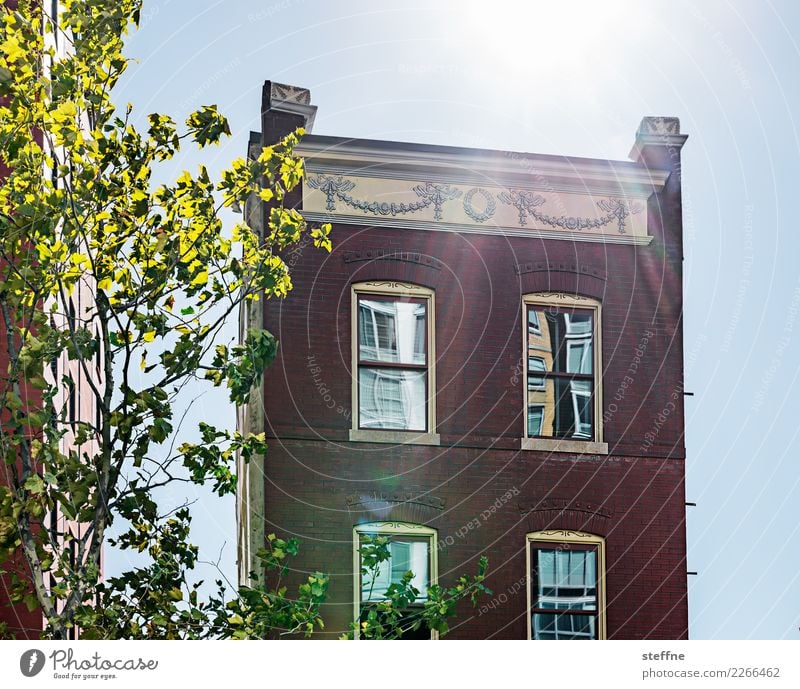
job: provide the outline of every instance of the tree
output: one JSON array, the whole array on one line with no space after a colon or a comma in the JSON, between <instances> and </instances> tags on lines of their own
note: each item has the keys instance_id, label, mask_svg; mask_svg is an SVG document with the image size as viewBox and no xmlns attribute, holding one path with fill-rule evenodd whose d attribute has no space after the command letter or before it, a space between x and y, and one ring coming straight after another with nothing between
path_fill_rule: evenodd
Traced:
<instances>
[{"instance_id":1,"label":"tree","mask_svg":"<svg viewBox=\"0 0 800 689\"><path fill-rule=\"evenodd\" d=\"M0 189L0 335L9 367L0 373L0 444L6 481L0 483L0 565L11 569L15 599L44 612L47 636L63 640L78 625L84 638L241 638L304 633L323 625L318 610L327 593L328 577L317 572L290 594L283 582L299 543L270 535L259 555L266 574L228 600L221 581L217 593L202 601L188 574L197 563L198 549L189 543L190 515L187 507L164 507L158 489L181 482L210 485L220 496L235 490L234 459L267 451L263 435L244 435L201 422L198 442L180 442L176 403L188 381L198 380L227 388L232 404L244 404L276 352L277 342L266 330L251 330L240 345L219 344L221 325L247 301L286 296L292 281L281 253L310 236L317 248L330 251L329 226L308 227L300 213L282 204L303 177L302 161L292 154L302 130L265 149L255 161L235 160L215 183L204 166L168 184L153 184L153 172L188 140L206 148L230 133L226 119L211 104L192 113L181 128L167 115L152 113L143 132L132 123L132 105L117 111L109 95L129 63L122 52L125 33L137 24L142 0L65 0L57 22L43 13L39 0L22 0L16 10L3 6L0 42L0 155L9 172ZM242 222L225 234L220 209L243 203L254 194L270 207L264 237ZM141 566L101 582L100 557L105 543L145 554ZM97 411L91 418L74 414L78 386ZM70 50L60 57L45 39L54 30ZM112 543L106 535L113 521L125 526ZM452 591L453 604L470 592ZM460 583L482 587L480 578Z\"/></svg>"},{"instance_id":2,"label":"tree","mask_svg":"<svg viewBox=\"0 0 800 689\"><path fill-rule=\"evenodd\" d=\"M148 636L192 635L179 624L207 614L185 576L198 554L188 543L189 510L163 513L155 489L180 480L212 485L220 495L234 490L233 459L265 451L264 436L246 436L202 423L201 442L175 445L174 404L186 382L197 378L228 389L231 403L242 404L276 352L276 341L267 331L251 331L241 345L216 344L221 326L243 301L283 296L292 288L289 272L279 253L309 233L315 245L329 251L328 226L308 228L299 212L282 207L283 198L302 178L302 162L292 154L300 132L263 151L256 161L236 160L215 184L204 167L181 175L173 184L152 185L153 168L173 156L187 139L205 148L230 133L228 123L213 105L190 114L182 131L168 115L150 114L146 132L131 123L132 105L119 112L109 95L129 63L122 53L124 34L139 20L140 0L68 0L57 23L44 15L39 2L24 0L16 11L4 7L0 64L0 154L10 173L0 188L0 305L8 370L2 374L3 415L1 442L8 487L0 487L0 545L5 558L21 551L30 577L17 577L17 597L43 610L51 636L63 639L72 625L81 624L84 635L138 634L144 625ZM117 546L149 553L149 564L115 579L99 584L100 553L113 519L127 522ZM240 222L227 237L219 217L221 208L242 202L253 193L272 205L264 238ZM73 418L77 379L97 411L94 419ZM59 57L44 38L55 30L71 46L66 57ZM53 514L80 528L54 528ZM52 362L73 362L55 375L48 374Z\"/></svg>"},{"instance_id":3,"label":"tree","mask_svg":"<svg viewBox=\"0 0 800 689\"><path fill-rule=\"evenodd\" d=\"M420 596L420 590L413 586L414 574L411 570L404 574L399 582L394 582L389 585L382 599L364 606L359 622L351 624L351 630L345 638L352 639L356 637L368 640L386 640L401 639L404 635L422 628L435 631L442 635L449 631L448 619L454 615L456 606L461 600L469 599L474 606L481 594L492 594L484 583L488 562L486 556L480 556L477 575L459 577L454 585L445 588L437 584L426 587L424 598ZM367 582L371 593L380 574L382 563L388 563L391 557L389 538L384 536L363 536L361 544L361 580Z\"/></svg>"}]
</instances>

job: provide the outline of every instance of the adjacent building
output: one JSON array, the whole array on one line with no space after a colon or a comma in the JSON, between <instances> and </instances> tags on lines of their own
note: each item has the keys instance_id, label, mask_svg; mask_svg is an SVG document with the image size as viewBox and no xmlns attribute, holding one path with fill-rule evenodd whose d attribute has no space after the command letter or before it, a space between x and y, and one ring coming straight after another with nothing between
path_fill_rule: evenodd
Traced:
<instances>
[{"instance_id":1,"label":"adjacent building","mask_svg":"<svg viewBox=\"0 0 800 689\"><path fill-rule=\"evenodd\" d=\"M333 223L330 255L303 243L286 256L295 288L285 300L265 300L242 314L242 328L267 327L280 341L279 353L253 402L239 413L240 428L268 434L269 455L240 468L239 517L240 579L245 582L265 533L297 536L302 543L295 574L321 569L332 575L323 636L338 637L395 579L412 570L423 601L425 586L474 571L480 554L489 556L491 599L461 610L447 638L546 639L681 639L687 637L683 390L681 149L686 139L676 118L643 118L627 162L309 135L298 148L307 168L303 185L289 200L311 221ZM265 82L261 132L251 136L251 154L302 125L309 131L316 112L307 89ZM392 559L369 586L361 581L359 545L365 533L390 536ZM255 201L244 210L251 225L263 228L265 206Z\"/></svg>"},{"instance_id":2,"label":"adjacent building","mask_svg":"<svg viewBox=\"0 0 800 689\"><path fill-rule=\"evenodd\" d=\"M76 448L75 440L78 421L97 421L98 408L89 384L89 375L96 384L103 380L99 352L96 359L84 369L77 360L70 361L65 353L54 359L43 373L49 384L58 384L60 388L53 400L54 409L65 410L66 427L59 449L65 455ZM10 637L38 639L47 622L40 609L29 610L25 604L11 605L14 578L29 583L32 578L26 561L20 552L5 562L0 573L0 620ZM93 286L85 279L77 283L71 294L51 308L51 302L41 306L49 313L51 327L63 329L91 328L91 317L87 316L87 306L93 303ZM59 509L55 508L42 519L41 527L46 530L50 543L63 551L67 534L74 539L84 536L89 525L67 518ZM44 45L54 50L55 59L62 59L72 51L63 31L58 28L59 13L63 10L60 0L51 0L41 5L46 21L52 22L53 30L44 33ZM4 323L0 318L0 383L9 368L9 357ZM80 447L89 455L97 451L98 441L93 439L84 442ZM0 472L0 485L11 485L9 468L5 465ZM24 396L37 404L41 402L38 391L31 388L24 391ZM17 9L17 0L2 0L0 11ZM0 159L0 184L9 176L10 170ZM75 540L70 540L68 558L73 565L76 561ZM34 139L39 146L47 146L46 138L38 131L33 133ZM46 585L53 586L57 581L51 572L46 578ZM74 627L69 630L70 638L77 638L78 630ZM66 376L75 382L69 387L62 382ZM52 153L61 159L64 155L62 151L50 149ZM52 169L43 169L42 175L52 176ZM45 71L52 67L52 60L48 60L44 66ZM56 177L52 177L55 185L58 181Z\"/></svg>"}]
</instances>

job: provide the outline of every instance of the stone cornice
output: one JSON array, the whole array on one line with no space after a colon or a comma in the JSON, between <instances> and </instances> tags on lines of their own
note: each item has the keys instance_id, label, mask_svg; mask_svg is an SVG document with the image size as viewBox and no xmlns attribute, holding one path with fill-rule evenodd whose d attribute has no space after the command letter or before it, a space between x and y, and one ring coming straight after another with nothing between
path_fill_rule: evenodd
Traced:
<instances>
[{"instance_id":1,"label":"stone cornice","mask_svg":"<svg viewBox=\"0 0 800 689\"><path fill-rule=\"evenodd\" d=\"M468 184L507 186L533 190L578 192L583 194L612 195L643 199L662 189L669 175L669 171L649 169L637 163L486 150L323 136L306 136L295 151L304 158L309 173L352 175L367 177L415 180L422 178L434 181Z\"/></svg>"}]
</instances>

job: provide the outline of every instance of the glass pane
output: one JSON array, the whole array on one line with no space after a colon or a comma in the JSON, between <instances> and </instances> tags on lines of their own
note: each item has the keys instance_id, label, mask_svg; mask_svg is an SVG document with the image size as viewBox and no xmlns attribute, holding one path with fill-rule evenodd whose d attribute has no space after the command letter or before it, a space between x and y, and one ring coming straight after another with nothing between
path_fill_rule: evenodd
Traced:
<instances>
[{"instance_id":1,"label":"glass pane","mask_svg":"<svg viewBox=\"0 0 800 689\"><path fill-rule=\"evenodd\" d=\"M544 357L531 355L528 360L528 389L544 389L545 378L534 374L538 372L545 372L547 369Z\"/></svg>"},{"instance_id":2,"label":"glass pane","mask_svg":"<svg viewBox=\"0 0 800 689\"><path fill-rule=\"evenodd\" d=\"M424 365L426 361L425 343L426 337L426 303L409 301L360 298L359 303L358 317L359 341L359 356L361 361L377 361L395 363Z\"/></svg>"},{"instance_id":3,"label":"glass pane","mask_svg":"<svg viewBox=\"0 0 800 689\"><path fill-rule=\"evenodd\" d=\"M541 334L541 329L539 317L537 311L533 308L528 309L528 324L529 334L532 334L536 335Z\"/></svg>"},{"instance_id":4,"label":"glass pane","mask_svg":"<svg viewBox=\"0 0 800 689\"><path fill-rule=\"evenodd\" d=\"M391 556L389 560L379 563L375 570L370 570L369 574L362 578L362 601L383 600L389 586L394 583L399 583L409 570L414 574L410 584L419 590L418 601L426 600L429 583L429 543L425 540L406 541L401 538L393 539L389 544Z\"/></svg>"},{"instance_id":5,"label":"glass pane","mask_svg":"<svg viewBox=\"0 0 800 689\"><path fill-rule=\"evenodd\" d=\"M532 638L539 640L590 640L596 638L596 617L592 615L579 615L540 613L533 613L532 618Z\"/></svg>"},{"instance_id":6,"label":"glass pane","mask_svg":"<svg viewBox=\"0 0 800 689\"><path fill-rule=\"evenodd\" d=\"M534 608L564 610L597 610L596 550L540 549L535 550L532 593L533 597L532 603Z\"/></svg>"},{"instance_id":7,"label":"glass pane","mask_svg":"<svg viewBox=\"0 0 800 689\"><path fill-rule=\"evenodd\" d=\"M542 424L544 416L544 407L539 405L530 405L528 408L528 434L531 436L539 436L542 432Z\"/></svg>"},{"instance_id":8,"label":"glass pane","mask_svg":"<svg viewBox=\"0 0 800 689\"><path fill-rule=\"evenodd\" d=\"M528 435L583 440L590 440L593 436L593 380L574 380L559 377L545 379L543 389L529 388L527 395L529 420L528 427ZM531 423L531 413L534 408L541 411L541 422Z\"/></svg>"},{"instance_id":9,"label":"glass pane","mask_svg":"<svg viewBox=\"0 0 800 689\"><path fill-rule=\"evenodd\" d=\"M359 428L366 428L408 430L426 430L426 371L368 368L361 368L359 372Z\"/></svg>"},{"instance_id":10,"label":"glass pane","mask_svg":"<svg viewBox=\"0 0 800 689\"><path fill-rule=\"evenodd\" d=\"M548 363L548 370L566 373L579 373L591 375L593 371L593 314L589 312L571 312L567 310L554 310L550 311L537 307L537 317L541 325L541 336L534 336L529 332L529 349L539 349Z\"/></svg>"}]
</instances>

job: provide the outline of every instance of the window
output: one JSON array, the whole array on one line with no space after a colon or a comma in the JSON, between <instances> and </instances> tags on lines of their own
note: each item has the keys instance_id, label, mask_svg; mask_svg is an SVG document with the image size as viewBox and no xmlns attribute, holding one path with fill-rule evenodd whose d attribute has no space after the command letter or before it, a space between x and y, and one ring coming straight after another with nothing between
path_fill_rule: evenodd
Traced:
<instances>
[{"instance_id":1,"label":"window","mask_svg":"<svg viewBox=\"0 0 800 689\"><path fill-rule=\"evenodd\" d=\"M592 443L599 446L583 448L589 451L607 451L607 446L601 442L601 388L598 374L601 364L599 343L600 323L600 305L596 300L559 293L540 293L526 296L523 301L523 316L526 323L524 350L527 361L525 389L526 393L525 438ZM531 449L558 449L556 445L529 442L522 445Z\"/></svg>"},{"instance_id":2,"label":"window","mask_svg":"<svg viewBox=\"0 0 800 689\"><path fill-rule=\"evenodd\" d=\"M528 390L545 390L545 378L539 374L547 370L544 357L532 355L529 355L528 360Z\"/></svg>"},{"instance_id":3,"label":"window","mask_svg":"<svg viewBox=\"0 0 800 689\"><path fill-rule=\"evenodd\" d=\"M384 600L386 592L391 584L400 582L407 572L413 572L412 585L420 591L416 605L412 606L406 618L415 615L415 606L421 608L427 598L427 588L437 582L437 565L435 544L436 530L420 525L403 523L375 522L357 526L354 530L354 582L355 598L354 613L355 619L361 619L369 609L370 603ZM373 537L384 537L389 540L388 547L391 555L389 560L379 563L375 569L363 569L362 550ZM434 637L428 629L420 629L403 634L402 639L429 639Z\"/></svg>"},{"instance_id":4,"label":"window","mask_svg":"<svg viewBox=\"0 0 800 689\"><path fill-rule=\"evenodd\" d=\"M529 432L533 435L540 435L544 416L544 405L533 404L528 406L528 426Z\"/></svg>"},{"instance_id":5,"label":"window","mask_svg":"<svg viewBox=\"0 0 800 689\"><path fill-rule=\"evenodd\" d=\"M536 532L527 535L528 591L528 638L536 640L586 640L606 638L605 619L605 543L602 537L587 533L557 530Z\"/></svg>"},{"instance_id":6,"label":"window","mask_svg":"<svg viewBox=\"0 0 800 689\"><path fill-rule=\"evenodd\" d=\"M433 395L433 291L417 286L391 282L387 283L360 283L353 286L353 324L354 412L353 439L379 440L386 431L410 432L433 435L435 430Z\"/></svg>"}]
</instances>

